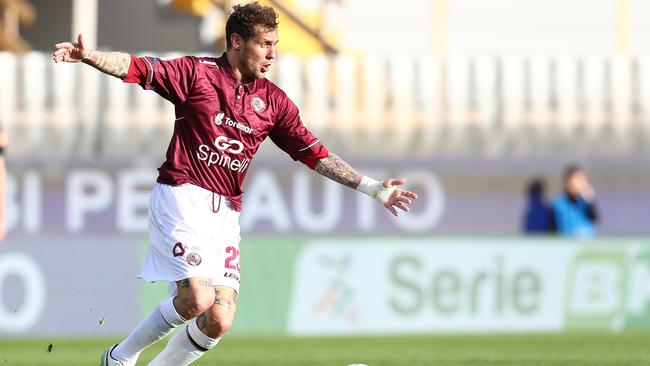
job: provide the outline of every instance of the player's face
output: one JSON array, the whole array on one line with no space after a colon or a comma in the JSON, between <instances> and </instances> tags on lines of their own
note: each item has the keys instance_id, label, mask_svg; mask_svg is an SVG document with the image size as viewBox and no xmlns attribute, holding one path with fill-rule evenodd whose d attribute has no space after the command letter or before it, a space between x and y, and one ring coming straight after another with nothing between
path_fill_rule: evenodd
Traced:
<instances>
[{"instance_id":1,"label":"player's face","mask_svg":"<svg viewBox=\"0 0 650 366\"><path fill-rule=\"evenodd\" d=\"M277 29L272 29L256 27L256 34L248 40L243 40L240 56L241 63L240 64L242 76L242 81L247 82L257 79L264 78L266 73L269 71L275 56L276 49L275 48L278 41L278 36Z\"/></svg>"}]
</instances>

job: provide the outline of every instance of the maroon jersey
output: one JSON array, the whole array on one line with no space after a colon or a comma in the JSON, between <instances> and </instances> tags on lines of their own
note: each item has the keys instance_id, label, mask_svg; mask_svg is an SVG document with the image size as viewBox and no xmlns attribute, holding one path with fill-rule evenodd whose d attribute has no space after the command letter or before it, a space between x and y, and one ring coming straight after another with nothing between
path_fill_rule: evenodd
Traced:
<instances>
[{"instance_id":1,"label":"maroon jersey","mask_svg":"<svg viewBox=\"0 0 650 366\"><path fill-rule=\"evenodd\" d=\"M251 161L261 143L267 136L295 160L299 160L313 169L318 160L327 156L328 151L301 122L298 109L282 90L266 79L259 79L243 85L223 54L220 58L183 57L171 60L163 60L152 57L131 57L131 65L124 82L137 83L145 89L154 91L174 104L176 119L172 138L166 154L166 159L159 169L158 182L173 185L191 183L228 197L237 211L241 209L241 186Z\"/></svg>"}]
</instances>

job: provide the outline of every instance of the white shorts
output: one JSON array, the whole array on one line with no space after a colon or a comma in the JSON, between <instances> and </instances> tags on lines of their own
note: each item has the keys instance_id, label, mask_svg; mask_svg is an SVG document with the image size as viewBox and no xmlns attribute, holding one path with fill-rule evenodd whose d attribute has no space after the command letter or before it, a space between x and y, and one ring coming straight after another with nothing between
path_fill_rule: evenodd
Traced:
<instances>
[{"instance_id":1,"label":"white shorts","mask_svg":"<svg viewBox=\"0 0 650 366\"><path fill-rule=\"evenodd\" d=\"M149 200L149 245L144 264L139 277L150 282L162 280L170 281L170 292L175 292L175 282L183 279L197 277L210 278L215 285L227 286L239 292L240 283L239 250L240 237L239 212L235 211L227 198L191 184L176 186L156 183Z\"/></svg>"}]
</instances>

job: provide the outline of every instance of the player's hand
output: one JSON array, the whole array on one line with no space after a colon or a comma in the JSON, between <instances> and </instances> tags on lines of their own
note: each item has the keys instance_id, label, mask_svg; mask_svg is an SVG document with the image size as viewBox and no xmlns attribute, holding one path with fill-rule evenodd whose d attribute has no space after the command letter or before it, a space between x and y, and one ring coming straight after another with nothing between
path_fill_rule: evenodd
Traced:
<instances>
[{"instance_id":1,"label":"player's hand","mask_svg":"<svg viewBox=\"0 0 650 366\"><path fill-rule=\"evenodd\" d=\"M53 54L53 59L55 63L62 62L66 62L75 63L79 62L88 57L91 53L91 51L85 48L82 34L79 34L76 43L68 42L64 42L55 44L55 48L57 49Z\"/></svg>"},{"instance_id":2,"label":"player's hand","mask_svg":"<svg viewBox=\"0 0 650 366\"><path fill-rule=\"evenodd\" d=\"M403 211L407 212L410 210L409 206L412 202L412 201L418 197L415 193L396 187L404 184L408 181L403 178L396 179L390 178L383 181L383 188L394 188L394 190L389 198L384 205L394 216L398 217L399 213L397 209L398 208Z\"/></svg>"}]
</instances>

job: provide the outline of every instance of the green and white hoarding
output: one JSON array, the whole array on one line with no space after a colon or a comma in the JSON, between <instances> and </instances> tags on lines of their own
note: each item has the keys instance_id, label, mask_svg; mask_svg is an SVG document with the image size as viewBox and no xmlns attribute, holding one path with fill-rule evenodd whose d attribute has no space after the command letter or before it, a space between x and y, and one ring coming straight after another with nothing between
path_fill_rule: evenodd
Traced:
<instances>
[{"instance_id":1,"label":"green and white hoarding","mask_svg":"<svg viewBox=\"0 0 650 366\"><path fill-rule=\"evenodd\" d=\"M615 331L650 329L650 239L603 239L580 241L537 238L505 238L363 237L342 237L304 238L287 236L270 238L248 237L241 242L242 285L233 333L246 334L334 335L373 334L535 332L559 332L577 330ZM148 284L136 279L146 244L142 238L81 236L73 238L51 236L46 246L42 241L25 237L8 240L0 249L0 336L124 336L156 305L167 296L167 283Z\"/></svg>"},{"instance_id":2,"label":"green and white hoarding","mask_svg":"<svg viewBox=\"0 0 650 366\"><path fill-rule=\"evenodd\" d=\"M650 241L643 239L603 239L586 242L550 239L500 239L380 238L343 238L338 237L312 240L291 239L279 240L249 239L242 242L242 289L234 332L303 335L426 333L558 332L570 330L591 330L614 331L650 328ZM142 309L146 311L164 296L166 287L161 286L157 292L148 291L149 300Z\"/></svg>"}]
</instances>

